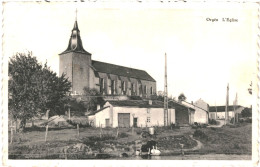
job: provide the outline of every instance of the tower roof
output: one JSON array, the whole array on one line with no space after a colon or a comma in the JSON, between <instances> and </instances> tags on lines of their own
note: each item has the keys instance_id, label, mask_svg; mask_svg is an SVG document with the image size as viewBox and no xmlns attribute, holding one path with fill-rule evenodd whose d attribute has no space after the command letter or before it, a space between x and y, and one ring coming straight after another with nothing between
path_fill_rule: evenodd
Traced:
<instances>
[{"instance_id":1,"label":"tower roof","mask_svg":"<svg viewBox=\"0 0 260 167\"><path fill-rule=\"evenodd\" d=\"M64 52L60 53L60 55L70 52L78 52L83 53L88 55L92 55L90 53L86 51L83 47L82 41L80 35L80 29L79 31L77 20L76 20L74 24L74 27L73 27L71 35L68 46L66 50Z\"/></svg>"}]
</instances>

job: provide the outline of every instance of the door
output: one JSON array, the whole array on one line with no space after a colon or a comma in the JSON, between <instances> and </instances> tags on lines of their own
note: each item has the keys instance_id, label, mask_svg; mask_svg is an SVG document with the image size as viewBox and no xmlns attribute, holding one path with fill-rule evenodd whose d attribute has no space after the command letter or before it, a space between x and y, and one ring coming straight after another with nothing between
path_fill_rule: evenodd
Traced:
<instances>
[{"instance_id":1,"label":"door","mask_svg":"<svg viewBox=\"0 0 260 167\"><path fill-rule=\"evenodd\" d=\"M138 118L134 118L133 123L134 127L137 127L137 122Z\"/></svg>"},{"instance_id":2,"label":"door","mask_svg":"<svg viewBox=\"0 0 260 167\"><path fill-rule=\"evenodd\" d=\"M107 127L109 127L109 119L105 119L106 128Z\"/></svg>"},{"instance_id":3,"label":"door","mask_svg":"<svg viewBox=\"0 0 260 167\"><path fill-rule=\"evenodd\" d=\"M118 113L118 127L130 127L130 113Z\"/></svg>"}]
</instances>

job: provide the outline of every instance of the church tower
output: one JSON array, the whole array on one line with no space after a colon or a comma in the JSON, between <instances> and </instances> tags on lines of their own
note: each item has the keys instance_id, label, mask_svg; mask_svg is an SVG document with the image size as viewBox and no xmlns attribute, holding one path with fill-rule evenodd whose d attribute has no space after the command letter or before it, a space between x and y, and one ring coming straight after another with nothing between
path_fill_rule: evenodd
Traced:
<instances>
[{"instance_id":1,"label":"church tower","mask_svg":"<svg viewBox=\"0 0 260 167\"><path fill-rule=\"evenodd\" d=\"M63 72L69 79L69 80L72 84L72 94L82 94L83 92L83 88L86 87L90 87L90 74L92 69L91 68L91 54L84 49L80 35L80 31L78 27L77 19L77 15L76 18L72 31L67 49L63 52L59 54L59 76L61 76Z\"/></svg>"}]
</instances>

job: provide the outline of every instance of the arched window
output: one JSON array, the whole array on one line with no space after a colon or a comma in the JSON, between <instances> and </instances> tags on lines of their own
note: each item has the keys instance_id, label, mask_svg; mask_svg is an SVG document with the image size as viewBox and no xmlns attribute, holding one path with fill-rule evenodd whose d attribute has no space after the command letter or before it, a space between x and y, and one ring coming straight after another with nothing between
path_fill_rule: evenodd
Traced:
<instances>
[{"instance_id":1,"label":"arched window","mask_svg":"<svg viewBox=\"0 0 260 167\"><path fill-rule=\"evenodd\" d=\"M150 93L152 96L153 92L153 87L151 87L150 89Z\"/></svg>"}]
</instances>

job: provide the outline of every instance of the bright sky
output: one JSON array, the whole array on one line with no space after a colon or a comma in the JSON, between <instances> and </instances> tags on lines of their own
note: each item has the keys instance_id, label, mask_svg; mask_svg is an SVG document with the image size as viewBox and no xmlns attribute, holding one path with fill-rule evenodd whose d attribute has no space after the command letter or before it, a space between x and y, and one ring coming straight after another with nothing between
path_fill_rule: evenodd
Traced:
<instances>
[{"instance_id":1,"label":"bright sky","mask_svg":"<svg viewBox=\"0 0 260 167\"><path fill-rule=\"evenodd\" d=\"M130 7L120 8L90 8L88 4L58 3L25 3L9 2L4 5L4 55L10 57L17 52L23 52L32 51L39 61L43 62L47 61L49 66L58 73L59 64L58 54L65 50L68 44L75 19L75 9L78 8L78 23L84 47L88 52L92 53L92 59L109 63L145 70L157 81L157 90L164 90L164 54L167 53L168 63L168 94L176 97L183 92L186 96L188 101L195 101L201 98L211 105L225 105L226 87L228 82L230 86L230 105L238 92L238 105L250 106L252 98L247 90L251 81L256 77L257 49L257 7L249 4L236 4L231 6L222 3L223 8L213 9L205 4L194 9L190 7L183 8L162 8L148 8L143 7L137 8ZM222 17L238 19L238 22L221 22ZM217 18L218 22L205 21L208 18Z\"/></svg>"}]
</instances>

